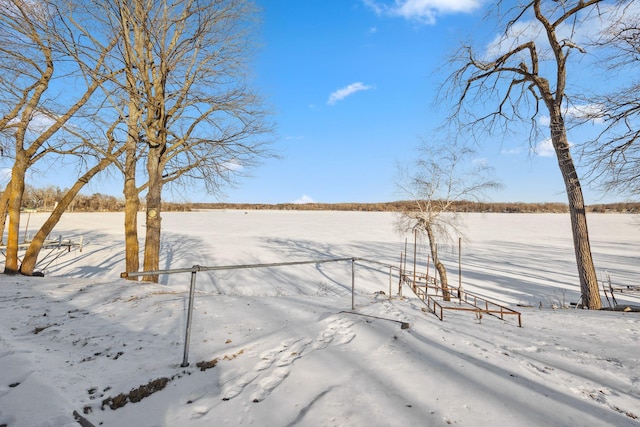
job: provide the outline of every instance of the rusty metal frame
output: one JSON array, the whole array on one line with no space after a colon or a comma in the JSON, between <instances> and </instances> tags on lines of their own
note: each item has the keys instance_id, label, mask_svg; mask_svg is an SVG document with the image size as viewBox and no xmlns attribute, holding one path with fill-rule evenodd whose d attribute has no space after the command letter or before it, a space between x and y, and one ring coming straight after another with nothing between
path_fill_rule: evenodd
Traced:
<instances>
[{"instance_id":1,"label":"rusty metal frame","mask_svg":"<svg viewBox=\"0 0 640 427\"><path fill-rule=\"evenodd\" d=\"M417 297L421 299L427 306L428 309L442 321L444 318L444 310L469 311L477 314L481 313L485 313L505 321L505 316L517 316L518 327L522 327L521 313L515 310L489 300L485 298L458 288L449 287L447 291L452 299L457 299L460 305L464 303L470 306L450 306L438 303L435 298L441 292L445 289L438 285L437 280L422 273L409 272L403 271L401 274L401 281L407 284ZM429 289L434 289L434 295L429 294ZM416 282L412 281L415 274Z\"/></svg>"}]
</instances>

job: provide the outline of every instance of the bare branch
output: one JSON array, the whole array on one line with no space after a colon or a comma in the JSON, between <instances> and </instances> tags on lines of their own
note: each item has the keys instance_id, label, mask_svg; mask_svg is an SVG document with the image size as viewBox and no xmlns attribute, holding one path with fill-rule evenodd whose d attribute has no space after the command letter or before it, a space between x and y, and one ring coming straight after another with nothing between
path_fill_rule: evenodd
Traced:
<instances>
[{"instance_id":1,"label":"bare branch","mask_svg":"<svg viewBox=\"0 0 640 427\"><path fill-rule=\"evenodd\" d=\"M549 120L549 131L565 186L569 203L576 258L583 296L589 308L600 308L597 279L591 255L584 210L584 201L578 175L572 158L568 141L563 106L567 98L567 64L571 51L586 52L575 41L567 38L559 40L559 27L573 19L573 30L601 0L560 1L533 0L529 3L511 8L514 17L506 22L503 43L512 38L519 43L491 60L484 60L469 47L464 46L452 62L459 65L447 81L451 88L448 94L453 94L454 107L449 122L454 123L463 131L469 131L474 135L494 137L498 126L504 135L508 132L510 126L529 125L531 145L536 142L531 138L538 135L540 123L537 119L541 111L547 111ZM519 23L523 22L529 15L533 15L537 24L543 27L545 35L544 42L550 47L553 57L545 58L546 64L542 68L539 52L541 41L536 33L530 41L519 42L524 33L512 35L511 30Z\"/></svg>"}]
</instances>

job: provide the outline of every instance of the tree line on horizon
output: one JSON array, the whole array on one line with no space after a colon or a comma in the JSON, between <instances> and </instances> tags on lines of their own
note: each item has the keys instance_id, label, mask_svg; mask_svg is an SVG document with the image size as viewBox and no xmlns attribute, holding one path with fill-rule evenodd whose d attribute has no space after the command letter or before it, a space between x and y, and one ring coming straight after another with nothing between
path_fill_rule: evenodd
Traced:
<instances>
[{"instance_id":1,"label":"tree line on horizon","mask_svg":"<svg viewBox=\"0 0 640 427\"><path fill-rule=\"evenodd\" d=\"M416 210L415 200L398 200L400 201L362 203L356 202L328 203L277 203L273 204L263 203L191 202L162 202L162 210L167 212L209 210L284 210L307 211L350 211L373 212L405 212L409 210ZM457 200L453 202L450 211L462 213L568 213L568 204L556 202L539 203L519 202L483 202L468 200ZM68 208L68 212L123 212L125 208L125 203L124 199L100 193L88 194L77 194L74 201ZM63 196L65 191L53 186L38 188L26 186L22 207L22 211L30 211L51 212ZM640 203L630 202L611 203L587 205L587 212L594 213L640 213ZM144 200L140 200L141 212L145 209Z\"/></svg>"}]
</instances>

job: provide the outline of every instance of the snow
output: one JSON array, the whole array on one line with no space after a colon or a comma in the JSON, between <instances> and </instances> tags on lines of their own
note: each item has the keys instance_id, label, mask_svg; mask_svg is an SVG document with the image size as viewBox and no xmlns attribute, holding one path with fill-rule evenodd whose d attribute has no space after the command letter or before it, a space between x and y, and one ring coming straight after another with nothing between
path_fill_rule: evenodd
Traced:
<instances>
[{"instance_id":1,"label":"snow","mask_svg":"<svg viewBox=\"0 0 640 427\"><path fill-rule=\"evenodd\" d=\"M355 263L355 307L352 311L351 262L198 272L187 367L182 367L190 274L161 275L159 284L129 282L119 277L124 268L123 214L112 213L67 213L52 235L83 242L83 249L72 248L70 252L45 251L45 277L0 276L0 426L201 426L224 425L291 426L510 425L525 426L640 425L639 313L566 309L580 298L568 214L469 214L465 218L468 239L462 242L462 287L522 313L522 329L512 317L503 321L486 314L479 319L472 312L448 311L440 322L406 286L399 298L397 274L392 277L390 296L389 268L362 262ZM161 268L285 262L359 257L397 266L407 238L394 230L394 214L357 212L229 211L164 213ZM607 272L615 286L638 285L639 226L633 215L590 215L589 221L593 255L600 276ZM453 284L458 284L458 241L439 245ZM135 403L125 398L138 387L162 388ZM426 244L418 242L419 270L426 270ZM33 232L46 215L30 214L28 232ZM617 296L619 303L639 304L638 298ZM413 264L413 239L408 235L409 265ZM124 406L109 408L119 397ZM209 362L209 369L201 370L198 362Z\"/></svg>"}]
</instances>

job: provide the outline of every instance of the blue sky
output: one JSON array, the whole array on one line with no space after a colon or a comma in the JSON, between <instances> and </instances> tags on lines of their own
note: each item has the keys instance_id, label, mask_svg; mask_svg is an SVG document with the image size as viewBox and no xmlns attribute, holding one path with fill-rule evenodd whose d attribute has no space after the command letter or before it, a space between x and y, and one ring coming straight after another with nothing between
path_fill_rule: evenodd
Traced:
<instances>
[{"instance_id":1,"label":"blue sky","mask_svg":"<svg viewBox=\"0 0 640 427\"><path fill-rule=\"evenodd\" d=\"M396 188L398 164L410 162L421 140L442 138L435 130L446 115L448 106L435 104L437 91L451 70L441 67L463 40L472 40L475 46L487 46L497 34L494 26L483 21L486 11L482 0L256 0L262 10L261 50L254 63L255 86L271 106L277 131L272 149L281 156L277 159L270 159L248 172L251 176L240 179L236 188L226 188L223 196L217 197L195 190L185 197L182 191L164 194L164 200L200 202L279 203L310 201L329 203L344 202L380 202L402 199ZM490 194L492 201L525 202L566 202L564 187L555 156L543 150L532 153L526 135L521 139L481 141L477 155L494 168L505 188ZM121 188L105 189L110 179L100 179L89 186L88 191L121 195ZM585 188L587 204L620 200Z\"/></svg>"},{"instance_id":2,"label":"blue sky","mask_svg":"<svg viewBox=\"0 0 640 427\"><path fill-rule=\"evenodd\" d=\"M401 199L395 184L399 163L410 162L421 139L438 138L434 131L448 111L434 104L437 92L448 73L441 65L463 40L470 38L478 45L488 44L496 34L482 22L485 11L479 0L445 1L308 0L296 2L277 0L259 0L263 10L263 49L255 68L258 86L274 107L278 136L274 147L281 155L280 160L271 160L252 171L252 177L241 181L240 187L227 190L224 202L281 203L301 201L332 202L375 202ZM479 148L479 155L494 167L505 188L490 195L492 201L531 202L566 202L563 182L554 156L542 150L532 154L527 140L517 141L485 141ZM585 188L587 203L610 201L600 194ZM432 5L446 4L458 5L447 10Z\"/></svg>"}]
</instances>

